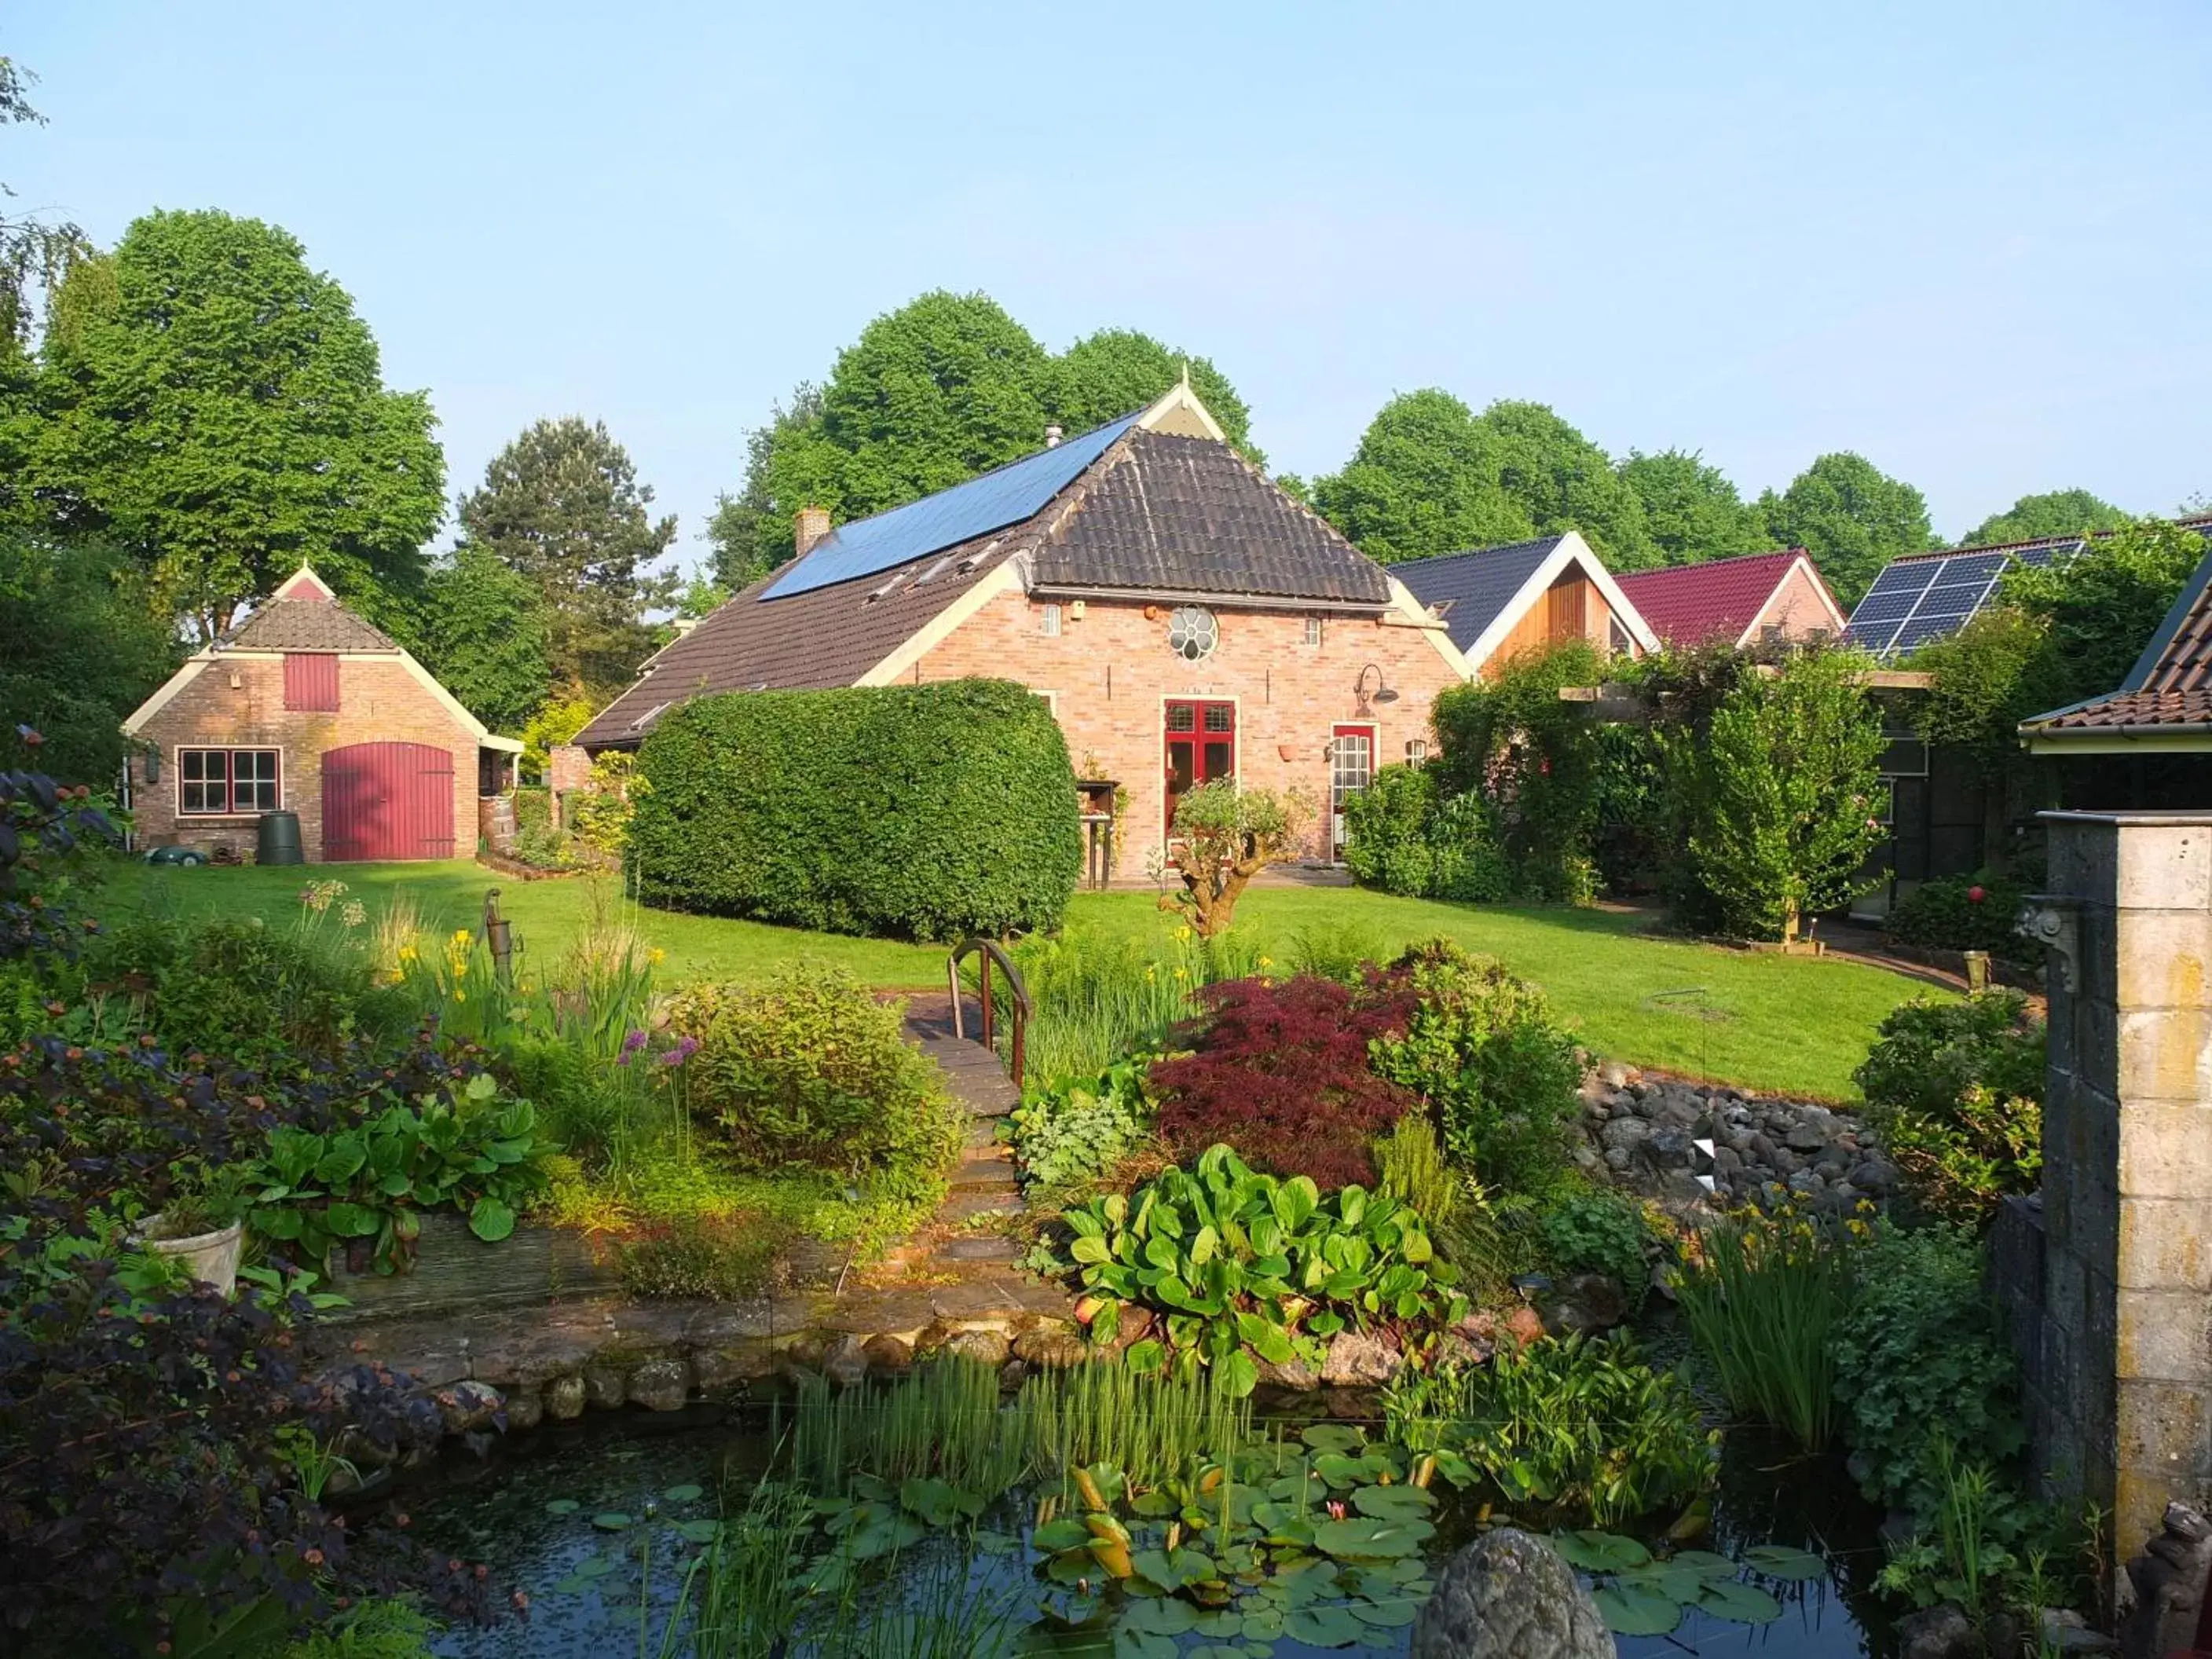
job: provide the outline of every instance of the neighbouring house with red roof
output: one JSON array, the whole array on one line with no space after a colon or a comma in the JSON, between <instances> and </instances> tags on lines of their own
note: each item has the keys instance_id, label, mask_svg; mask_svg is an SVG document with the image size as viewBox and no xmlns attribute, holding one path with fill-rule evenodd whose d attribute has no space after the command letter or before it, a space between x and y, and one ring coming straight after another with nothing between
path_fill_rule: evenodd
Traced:
<instances>
[{"instance_id":1,"label":"neighbouring house with red roof","mask_svg":"<svg viewBox=\"0 0 2212 1659\"><path fill-rule=\"evenodd\" d=\"M304 854L310 861L471 857L478 845L478 801L510 787L520 742L492 734L405 649L340 603L312 569L304 566L239 623L191 657L122 724L134 744L126 775L138 845L251 850L263 813L287 810L299 815Z\"/></svg>"},{"instance_id":2,"label":"neighbouring house with red roof","mask_svg":"<svg viewBox=\"0 0 2212 1659\"><path fill-rule=\"evenodd\" d=\"M1717 643L1741 648L1842 635L1847 619L1810 558L1802 547L1631 573L1618 577L1620 587L1660 640L1671 647L1687 648Z\"/></svg>"},{"instance_id":3,"label":"neighbouring house with red roof","mask_svg":"<svg viewBox=\"0 0 2212 1659\"><path fill-rule=\"evenodd\" d=\"M650 659L633 686L598 714L574 741L586 752L637 748L670 708L697 695L915 683L980 676L1015 679L1049 702L1079 776L1126 790L1120 835L1126 874L1164 839L1178 800L1194 785L1225 777L1307 792L1317 805L1305 850L1332 857L1341 841L1338 807L1384 763L1426 755L1432 699L1469 672L1449 629L1395 577L1239 455L1186 384L1141 411L1040 451L933 495L835 528L819 508L799 512L796 559L744 589Z\"/></svg>"}]
</instances>

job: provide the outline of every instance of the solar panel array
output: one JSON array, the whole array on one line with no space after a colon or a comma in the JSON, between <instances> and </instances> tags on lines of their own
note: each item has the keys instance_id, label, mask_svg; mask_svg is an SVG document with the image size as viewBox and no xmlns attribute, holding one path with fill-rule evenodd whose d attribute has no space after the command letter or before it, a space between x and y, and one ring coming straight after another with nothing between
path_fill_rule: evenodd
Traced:
<instances>
[{"instance_id":1,"label":"solar panel array","mask_svg":"<svg viewBox=\"0 0 2212 1659\"><path fill-rule=\"evenodd\" d=\"M1850 616L1845 636L1849 641L1883 658L1906 655L1920 646L1953 634L1990 600L2004 572L2013 562L2040 566L2081 549L2081 541L2069 540L2019 549L1971 550L1898 561L1886 567Z\"/></svg>"},{"instance_id":2,"label":"solar panel array","mask_svg":"<svg viewBox=\"0 0 2212 1659\"><path fill-rule=\"evenodd\" d=\"M1030 519L1091 465L1138 418L1133 415L960 484L878 515L842 526L797 562L761 595L762 600L773 600L873 574Z\"/></svg>"}]
</instances>

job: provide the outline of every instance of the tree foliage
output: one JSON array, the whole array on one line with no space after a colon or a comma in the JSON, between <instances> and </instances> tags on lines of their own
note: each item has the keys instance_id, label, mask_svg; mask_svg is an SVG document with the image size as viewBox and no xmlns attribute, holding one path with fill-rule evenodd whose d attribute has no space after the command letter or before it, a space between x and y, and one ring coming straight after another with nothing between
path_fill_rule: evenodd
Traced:
<instances>
[{"instance_id":1,"label":"tree foliage","mask_svg":"<svg viewBox=\"0 0 2212 1659\"><path fill-rule=\"evenodd\" d=\"M538 587L481 544L465 541L433 571L415 649L427 667L471 712L495 731L514 734L546 700L551 678L549 639Z\"/></svg>"},{"instance_id":2,"label":"tree foliage","mask_svg":"<svg viewBox=\"0 0 2212 1659\"><path fill-rule=\"evenodd\" d=\"M1963 544L1974 545L2010 543L2120 528L2130 522L2130 515L2086 489L2072 489L2021 496L2006 511L1991 515L1966 538Z\"/></svg>"},{"instance_id":3,"label":"tree foliage","mask_svg":"<svg viewBox=\"0 0 2212 1659\"><path fill-rule=\"evenodd\" d=\"M1702 732L1693 724L1662 728L1658 735L1670 781L1686 814L1691 868L1716 904L1723 928L1736 936L1794 941L1804 917L1841 902L1858 890L1860 866L1881 840L1879 761L1885 746L1881 716L1862 685L1868 663L1855 652L1825 650L1794 653L1771 676L1750 672L1739 678Z\"/></svg>"},{"instance_id":4,"label":"tree foliage","mask_svg":"<svg viewBox=\"0 0 2212 1659\"><path fill-rule=\"evenodd\" d=\"M1055 422L1072 436L1143 407L1175 386L1187 365L1193 386L1232 442L1249 450L1249 410L1215 366L1133 330L1102 330L1055 356L988 295L938 290L873 320L839 357L829 381L818 389L805 384L749 438L746 482L738 495L722 496L708 532L717 584L733 591L792 556L792 517L802 505L823 506L839 523L880 513L1036 451Z\"/></svg>"},{"instance_id":5,"label":"tree foliage","mask_svg":"<svg viewBox=\"0 0 2212 1659\"><path fill-rule=\"evenodd\" d=\"M1855 452L1837 452L1820 456L1779 495L1768 489L1757 503L1774 545L1805 547L1846 612L1863 597L1883 567L1900 555L1926 550L1935 540L1923 496L1915 487L1887 476Z\"/></svg>"},{"instance_id":6,"label":"tree foliage","mask_svg":"<svg viewBox=\"0 0 2212 1659\"><path fill-rule=\"evenodd\" d=\"M51 293L69 270L90 250L81 230L72 223L46 221L35 215L0 211L0 355L14 357L28 337L38 293ZM46 118L29 103L28 92L36 77L5 56L0 56L0 126L16 125L44 125ZM0 201L15 198L15 189L0 180Z\"/></svg>"},{"instance_id":7,"label":"tree foliage","mask_svg":"<svg viewBox=\"0 0 2212 1659\"><path fill-rule=\"evenodd\" d=\"M1160 896L1160 908L1179 911L1197 935L1210 939L1230 928L1238 899L1251 878L1269 865L1293 856L1302 824L1311 823L1315 804L1300 791L1277 792L1243 787L1233 779L1221 779L1188 789L1177 802L1172 832L1178 845L1173 865L1184 890Z\"/></svg>"},{"instance_id":8,"label":"tree foliage","mask_svg":"<svg viewBox=\"0 0 2212 1659\"><path fill-rule=\"evenodd\" d=\"M95 545L39 543L26 538L0 538L0 635L9 645L0 661L0 732L27 726L41 733L40 765L62 779L104 787L118 774L126 744L118 724L175 669L181 654L176 635L149 603L142 575L130 562Z\"/></svg>"},{"instance_id":9,"label":"tree foliage","mask_svg":"<svg viewBox=\"0 0 2212 1659\"><path fill-rule=\"evenodd\" d=\"M1492 404L1480 417L1449 393L1431 388L1394 397L1376 416L1343 471L1314 481L1313 497L1324 515L1366 553L1386 562L1480 548L1575 529L1615 568L1633 569L1657 562L1640 501L1602 450L1545 405L1510 400Z\"/></svg>"},{"instance_id":10,"label":"tree foliage","mask_svg":"<svg viewBox=\"0 0 2212 1659\"><path fill-rule=\"evenodd\" d=\"M301 245L281 228L215 211L157 212L133 222L112 255L82 261L64 280L44 343L40 418L30 447L32 482L57 531L100 535L145 568L163 602L204 638L227 628L240 605L268 593L309 556L342 595L381 621L420 591L426 566L419 550L440 524L445 467L427 397L384 388L376 343L342 287L308 267Z\"/></svg>"},{"instance_id":11,"label":"tree foliage","mask_svg":"<svg viewBox=\"0 0 2212 1659\"><path fill-rule=\"evenodd\" d=\"M1344 470L1313 481L1312 495L1317 508L1364 553L1386 563L1513 542L1533 534L1532 524L1500 486L1500 459L1495 438L1462 401L1437 388L1395 396L1375 417Z\"/></svg>"},{"instance_id":12,"label":"tree foliage","mask_svg":"<svg viewBox=\"0 0 2212 1659\"><path fill-rule=\"evenodd\" d=\"M603 423L568 416L533 422L489 464L483 485L459 501L459 519L467 538L529 582L538 592L552 673L558 682L605 701L629 684L656 641L643 617L647 609L673 602L678 578L653 569L676 536L676 520L651 518L652 489L638 482L634 463Z\"/></svg>"},{"instance_id":13,"label":"tree foliage","mask_svg":"<svg viewBox=\"0 0 2212 1659\"><path fill-rule=\"evenodd\" d=\"M1659 563L1679 565L1761 551L1773 545L1764 519L1756 508L1742 500L1735 484L1697 453L1669 450L1650 454L1633 451L1618 466L1621 478L1641 503L1646 531Z\"/></svg>"}]
</instances>

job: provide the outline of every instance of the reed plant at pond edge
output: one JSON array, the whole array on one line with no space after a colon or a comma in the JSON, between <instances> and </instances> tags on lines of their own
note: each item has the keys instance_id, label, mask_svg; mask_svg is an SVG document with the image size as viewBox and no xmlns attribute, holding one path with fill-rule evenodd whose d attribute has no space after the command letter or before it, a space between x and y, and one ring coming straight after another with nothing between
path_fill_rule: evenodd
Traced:
<instances>
[{"instance_id":1,"label":"reed plant at pond edge","mask_svg":"<svg viewBox=\"0 0 2212 1659\"><path fill-rule=\"evenodd\" d=\"M1733 1409L1782 1428L1810 1453L1826 1448L1839 1425L1833 1338L1849 1305L1852 1286L1851 1243L1863 1223L1822 1224L1784 1208L1770 1215L1753 1212L1710 1222L1697 1231L1680 1279L1678 1299L1696 1346L1712 1367Z\"/></svg>"},{"instance_id":2,"label":"reed plant at pond edge","mask_svg":"<svg viewBox=\"0 0 2212 1659\"><path fill-rule=\"evenodd\" d=\"M997 1369L979 1361L946 1355L918 1365L908 1376L884 1389L855 1388L836 1391L819 1376L801 1377L790 1433L793 1475L811 1491L842 1495L854 1474L866 1474L893 1485L915 1477L933 1476L963 1492L993 1499L1024 1475L1028 1450L1003 1416Z\"/></svg>"},{"instance_id":3,"label":"reed plant at pond edge","mask_svg":"<svg viewBox=\"0 0 2212 1659\"><path fill-rule=\"evenodd\" d=\"M1028 1449L1032 1475L1042 1480L1060 1480L1076 1469L1104 1463L1121 1471L1136 1488L1153 1487L1201 1462L1224 1462L1253 1438L1250 1402L1231 1393L1215 1369L1162 1375L1137 1372L1115 1357L1066 1368L1042 1370L1025 1382L1014 1407L1018 1437Z\"/></svg>"}]
</instances>

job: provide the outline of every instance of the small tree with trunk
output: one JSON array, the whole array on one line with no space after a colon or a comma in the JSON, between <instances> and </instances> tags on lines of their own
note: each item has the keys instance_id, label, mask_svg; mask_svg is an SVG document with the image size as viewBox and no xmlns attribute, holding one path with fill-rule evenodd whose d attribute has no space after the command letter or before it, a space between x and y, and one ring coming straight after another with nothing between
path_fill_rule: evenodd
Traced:
<instances>
[{"instance_id":1,"label":"small tree with trunk","mask_svg":"<svg viewBox=\"0 0 2212 1659\"><path fill-rule=\"evenodd\" d=\"M1671 788L1680 793L1692 870L1731 933L1795 942L1806 915L1841 903L1857 890L1863 862L1882 837L1879 761L1884 748L1881 717L1863 686L1867 664L1856 653L1814 650L1793 655L1771 674L1746 674L1727 695L1702 732L1690 726L1659 730Z\"/></svg>"},{"instance_id":2,"label":"small tree with trunk","mask_svg":"<svg viewBox=\"0 0 2212 1659\"><path fill-rule=\"evenodd\" d=\"M1241 788L1233 778L1197 785L1183 795L1177 806L1172 832L1178 843L1171 862L1184 887L1182 893L1162 892L1160 908L1180 911L1200 938L1212 938L1230 927L1237 902L1250 878L1270 864L1290 858L1295 848L1296 826L1313 817L1315 804L1301 792Z\"/></svg>"}]
</instances>

